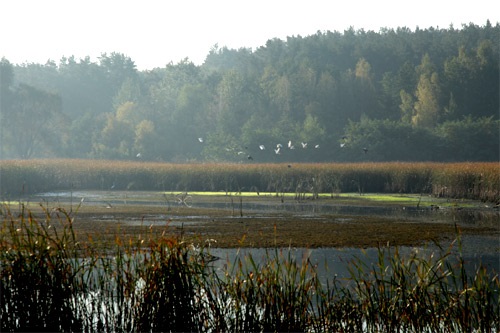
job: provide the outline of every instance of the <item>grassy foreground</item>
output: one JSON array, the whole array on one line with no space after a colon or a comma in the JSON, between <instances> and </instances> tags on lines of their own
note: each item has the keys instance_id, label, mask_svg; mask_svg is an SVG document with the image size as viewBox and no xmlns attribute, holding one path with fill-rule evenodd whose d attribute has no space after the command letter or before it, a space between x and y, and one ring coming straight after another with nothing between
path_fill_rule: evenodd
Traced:
<instances>
[{"instance_id":1,"label":"grassy foreground","mask_svg":"<svg viewBox=\"0 0 500 333\"><path fill-rule=\"evenodd\" d=\"M338 280L332 271L326 283L319 279L314 265L306 258L298 260L276 248L267 252L267 259L260 264L250 256L227 263L222 271L215 269L208 248L196 248L182 235L174 236L149 232L126 237L116 233L113 245L103 248L93 238L80 243L74 229L76 208L72 213L59 209L46 210L41 218L35 218L28 210L19 215L3 210L0 238L0 322L2 331L55 331L94 332L139 331L143 332L174 331L222 332L235 331L268 332L272 331L415 332L500 331L499 280L497 272L489 272L481 265L473 275L467 275L462 257L453 255L451 248L429 256L415 252L406 256L400 255L398 250L380 247L378 263L369 264L360 258L350 263L350 277L345 281Z\"/></svg>"}]
</instances>

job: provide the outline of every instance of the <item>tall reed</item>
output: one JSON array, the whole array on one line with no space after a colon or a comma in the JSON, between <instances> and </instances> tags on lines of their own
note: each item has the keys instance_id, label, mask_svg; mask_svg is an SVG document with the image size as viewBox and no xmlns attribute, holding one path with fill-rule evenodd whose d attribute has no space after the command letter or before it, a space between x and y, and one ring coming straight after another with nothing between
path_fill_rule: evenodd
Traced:
<instances>
[{"instance_id":1,"label":"tall reed","mask_svg":"<svg viewBox=\"0 0 500 333\"><path fill-rule=\"evenodd\" d=\"M287 192L303 196L306 193L313 196L319 193L336 193L341 192L406 193L430 194L444 197L473 199L500 203L500 171L498 163L402 163L398 162L378 163L299 163L291 165L283 164L218 164L214 163L184 164L91 160L14 160L0 162L0 194L4 199L9 197L16 198L39 192L61 190L99 190L200 191L220 191L231 192L248 191L274 192L278 195Z\"/></svg>"},{"instance_id":2,"label":"tall reed","mask_svg":"<svg viewBox=\"0 0 500 333\"><path fill-rule=\"evenodd\" d=\"M451 249L436 257L434 253L423 257L417 250L409 256L402 256L397 249L379 249L378 261L370 266L359 258L350 265L350 272L359 306L358 310L365 320L367 331L441 332L472 331L488 332L497 331L500 327L499 314L494 312L499 310L499 288L498 273L487 275L484 266L480 265L474 276L467 276L463 256L452 257Z\"/></svg>"},{"instance_id":3,"label":"tall reed","mask_svg":"<svg viewBox=\"0 0 500 333\"><path fill-rule=\"evenodd\" d=\"M7 209L1 232L0 279L0 314L2 330L13 331L59 331L63 330L76 331L81 329L82 321L74 312L75 301L74 297L76 293L80 292L83 285L82 273L87 268L74 259L79 257L80 248L75 239L70 216L61 211L45 211L45 221L36 220L29 212L22 211L19 217L13 217ZM57 215L58 222L62 223L62 230L53 228L52 221L52 214Z\"/></svg>"}]
</instances>

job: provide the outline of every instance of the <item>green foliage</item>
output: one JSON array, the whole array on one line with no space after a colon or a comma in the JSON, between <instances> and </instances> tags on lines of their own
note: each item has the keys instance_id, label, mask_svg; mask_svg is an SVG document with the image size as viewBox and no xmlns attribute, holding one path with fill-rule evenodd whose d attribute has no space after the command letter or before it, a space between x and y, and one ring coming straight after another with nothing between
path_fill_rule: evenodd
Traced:
<instances>
[{"instance_id":1,"label":"green foliage","mask_svg":"<svg viewBox=\"0 0 500 333\"><path fill-rule=\"evenodd\" d=\"M255 50L244 48L236 50L214 46L203 65L197 66L187 59L148 71L139 72L130 58L118 53L104 54L94 63L87 57L82 59L62 58L59 63L12 65L2 58L2 100L1 117L3 158L39 156L120 159L134 159L139 152L144 160L176 162L199 161L205 159L222 162L235 161L235 157L222 151L228 143L207 144L201 150L196 139L216 132L218 137L231 137L230 145L251 147L256 150L260 144L275 147L278 143L312 141L326 148L315 154L309 150L298 153L283 155L281 161L275 156L264 156L261 162L277 161L288 162L308 161L315 162L375 160L393 161L402 159L447 161L490 160L498 159L498 147L484 140L477 143L484 148L476 154L468 148L465 154L448 154L449 147L460 147L461 141L451 142L453 135L442 143L441 125L470 117L473 121L483 118L498 120L499 100L499 50L500 24L483 26L465 25L459 29L383 29L379 32L349 29L343 32L319 32L310 36L289 37L285 40L271 39L263 46ZM388 149L376 156L350 153L332 147L343 134L353 130L353 123L359 123L372 148L377 149L387 145L375 126L366 126L363 117L382 122L386 120L415 125L403 145L418 146L417 158L401 155L408 148ZM39 114L44 108L24 108L23 112L13 111L14 105L27 105L28 101L38 99L36 90L61 101L57 115ZM42 129L15 121L22 114L22 119L28 119L37 124L49 119L58 123L50 123ZM399 141L399 130L386 140ZM41 142L37 147L31 147L25 142ZM112 113L118 122L104 119ZM34 132L46 142L30 137ZM424 130L425 138L415 135Z\"/></svg>"},{"instance_id":2,"label":"green foliage","mask_svg":"<svg viewBox=\"0 0 500 333\"><path fill-rule=\"evenodd\" d=\"M346 144L342 149L344 154L349 154L349 159L357 161L383 161L387 160L410 161L434 160L439 159L433 154L437 154L441 151L436 147L431 152L426 148L436 142L436 137L433 132L425 128L415 127L408 123L388 120L377 120L364 117L360 122L351 122L346 128L345 135L347 139L341 142ZM363 154L363 148L367 148L368 152Z\"/></svg>"},{"instance_id":3,"label":"green foliage","mask_svg":"<svg viewBox=\"0 0 500 333\"><path fill-rule=\"evenodd\" d=\"M2 105L1 114L1 120L2 132L5 131L2 143L4 153L11 158L21 158L25 159L43 155L50 156L57 154L57 150L62 148L62 143L65 139L66 131L66 119L62 111L62 105L60 97L56 94L50 93L25 84L21 84L12 91L12 99L9 104Z\"/></svg>"},{"instance_id":4,"label":"green foliage","mask_svg":"<svg viewBox=\"0 0 500 333\"><path fill-rule=\"evenodd\" d=\"M346 140L340 140L346 145L341 149L346 159L356 161L385 161L389 160L406 161L448 161L452 162L465 161L496 161L500 160L499 120L494 120L493 117L475 119L468 117L461 120L447 121L432 129L417 127L405 122L371 119L364 117L358 122L350 122L345 130ZM365 146L369 151L365 154L360 153Z\"/></svg>"},{"instance_id":5,"label":"green foliage","mask_svg":"<svg viewBox=\"0 0 500 333\"><path fill-rule=\"evenodd\" d=\"M436 130L437 135L446 147L448 160L453 161L463 160L474 161L500 161L500 120L496 120L492 117L486 117L475 119L469 116L461 120L447 121L442 123Z\"/></svg>"},{"instance_id":6,"label":"green foliage","mask_svg":"<svg viewBox=\"0 0 500 333\"><path fill-rule=\"evenodd\" d=\"M473 115L477 117L491 116L493 114L485 113L486 109L496 109L500 108L499 99L491 92L500 90L498 75L499 69L498 55L496 60L492 58L494 53L492 44L490 40L486 39L478 42L477 48L470 50L462 46L458 50L458 55L448 58L444 65L444 77L447 82L446 85L452 95L453 94L455 106L454 119L449 120L459 119L465 116Z\"/></svg>"},{"instance_id":7,"label":"green foliage","mask_svg":"<svg viewBox=\"0 0 500 333\"><path fill-rule=\"evenodd\" d=\"M414 115L412 118L412 122L415 126L431 128L437 124L442 112L440 107L439 98L439 89L438 76L435 72L430 75L426 74L422 74L419 81L416 91L416 100L414 108Z\"/></svg>"}]
</instances>

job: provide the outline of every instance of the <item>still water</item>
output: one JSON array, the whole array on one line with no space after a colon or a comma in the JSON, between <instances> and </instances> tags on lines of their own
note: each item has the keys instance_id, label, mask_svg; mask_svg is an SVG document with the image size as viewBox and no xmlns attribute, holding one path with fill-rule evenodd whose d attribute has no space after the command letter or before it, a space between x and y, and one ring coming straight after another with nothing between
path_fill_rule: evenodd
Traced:
<instances>
[{"instance_id":1,"label":"still water","mask_svg":"<svg viewBox=\"0 0 500 333\"><path fill-rule=\"evenodd\" d=\"M299 264L305 259L309 259L311 264L316 266L316 270L320 278L329 279L335 277L339 279L350 278L349 267L353 261L360 259L369 268L378 267L379 250L375 248L362 249L356 248L317 248L311 249L299 248L267 249L258 248L232 249L224 249L214 248L209 250L210 254L218 258L213 264L218 268L223 269L234 264L236 259L240 259L245 264L245 257L251 255L257 265L262 265L267 258L275 258L278 252L280 258L293 258ZM438 246L431 244L419 247L399 247L398 251L402 257L411 255L416 253L420 257L428 259L433 254L435 259L449 250L452 254L447 258L452 263L457 263L459 254L464 259L465 267L468 274L474 274L481 263L492 274L498 274L500 270L500 257L498 252L494 253L491 249L498 248L498 239L485 237L463 237L460 251L457 244L441 244L441 250ZM388 264L390 260L389 253L394 254L394 249L384 249L385 257L384 262Z\"/></svg>"}]
</instances>

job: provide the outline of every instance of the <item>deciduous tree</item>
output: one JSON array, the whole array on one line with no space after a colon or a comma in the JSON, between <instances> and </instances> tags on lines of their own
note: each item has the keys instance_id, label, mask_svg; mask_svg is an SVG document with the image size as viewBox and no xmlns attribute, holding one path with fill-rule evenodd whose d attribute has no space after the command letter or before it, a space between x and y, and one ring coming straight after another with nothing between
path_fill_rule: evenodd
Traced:
<instances>
[{"instance_id":1,"label":"deciduous tree","mask_svg":"<svg viewBox=\"0 0 500 333\"><path fill-rule=\"evenodd\" d=\"M62 149L62 144L64 140L66 118L62 112L61 98L56 94L47 92L22 83L20 86L15 89L12 104L10 108L2 109L3 118L1 123L5 123L3 130L7 131L8 142L2 142L2 144L10 144L10 153L12 157L29 158L46 154L52 155L57 154L57 150Z\"/></svg>"}]
</instances>

